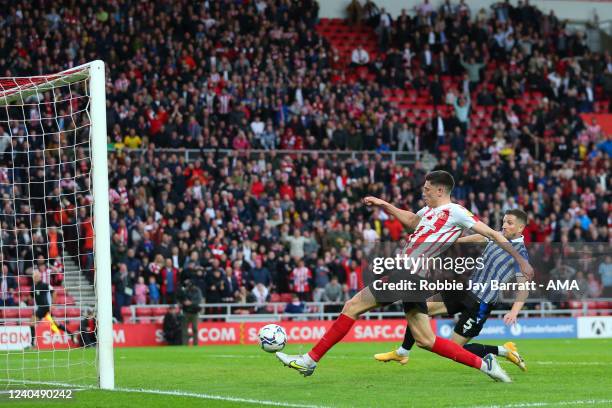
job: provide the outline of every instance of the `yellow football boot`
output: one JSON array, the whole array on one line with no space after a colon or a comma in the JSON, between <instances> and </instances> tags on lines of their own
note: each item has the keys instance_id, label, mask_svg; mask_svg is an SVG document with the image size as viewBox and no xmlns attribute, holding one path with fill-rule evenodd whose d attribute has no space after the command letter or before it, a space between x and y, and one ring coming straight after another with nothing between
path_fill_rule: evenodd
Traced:
<instances>
[{"instance_id":1,"label":"yellow football boot","mask_svg":"<svg viewBox=\"0 0 612 408\"><path fill-rule=\"evenodd\" d=\"M402 356L398 355L397 351L395 350L389 352L383 353L379 353L374 355L374 358L378 361L384 362L395 361L399 362L402 366L408 363L409 357L407 356Z\"/></svg>"},{"instance_id":2,"label":"yellow football boot","mask_svg":"<svg viewBox=\"0 0 612 408\"><path fill-rule=\"evenodd\" d=\"M523 371L527 371L525 363L523 359L518 352L515 342L508 342L502 345L508 350L506 357L507 361L508 360L519 367Z\"/></svg>"}]
</instances>

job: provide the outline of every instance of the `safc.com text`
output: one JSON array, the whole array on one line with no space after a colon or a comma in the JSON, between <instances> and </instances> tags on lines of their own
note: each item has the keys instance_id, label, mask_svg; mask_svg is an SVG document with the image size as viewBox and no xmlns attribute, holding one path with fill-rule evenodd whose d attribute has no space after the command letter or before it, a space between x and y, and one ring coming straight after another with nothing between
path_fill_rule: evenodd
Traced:
<instances>
[{"instance_id":1,"label":"safc.com text","mask_svg":"<svg viewBox=\"0 0 612 408\"><path fill-rule=\"evenodd\" d=\"M375 257L372 261L372 273L379 275L389 271L406 271L414 274L421 270L429 270L434 269L440 271L451 271L460 274L472 269L484 267L483 257L454 257L444 258L434 257L434 258L422 256L414 257L406 255L398 254L394 257Z\"/></svg>"}]
</instances>

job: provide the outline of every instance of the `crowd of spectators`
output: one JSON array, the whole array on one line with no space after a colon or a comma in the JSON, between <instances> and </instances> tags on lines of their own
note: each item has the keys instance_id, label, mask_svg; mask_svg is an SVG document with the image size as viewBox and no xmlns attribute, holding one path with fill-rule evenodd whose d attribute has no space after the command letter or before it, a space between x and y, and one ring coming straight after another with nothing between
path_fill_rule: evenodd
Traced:
<instances>
[{"instance_id":1,"label":"crowd of spectators","mask_svg":"<svg viewBox=\"0 0 612 408\"><path fill-rule=\"evenodd\" d=\"M552 14L544 15L526 1L518 8L505 3L473 16L465 2L432 7L427 1L411 16L405 12L396 19L370 8L368 23L380 28L380 52L366 64L374 81L346 81L352 70L317 32L318 4L314 1L221 1L194 3L185 0L149 2L118 0L77 6L77 2L55 0L41 5L36 2L10 5L0 24L0 71L5 76L35 75L59 71L99 58L107 63L107 113L113 273L116 310L133 303L175 303L185 278L198 287L207 303L236 302L262 303L275 294L293 292L297 309L303 300L344 300L360 289L362 245L373 240L397 240L403 235L400 223L381 211L366 209L359 200L370 193L412 211L421 207L420 190L426 170L420 161L406 167L383 159L380 153L399 149L426 149L438 159L434 169L449 170L456 179L455 199L497 229L505 210L520 207L530 213L525 242L610 242L610 161L612 142L596 123L584 123L580 115L611 95L612 61L610 54L590 52L581 33L571 31ZM0 218L5 264L17 274L18 259L50 258L45 245L32 247L32 241L46 243L51 226L84 256L79 261L85 270L91 270L91 228L88 168L70 168L70 163L84 163L85 149L77 147L68 161L59 153L35 151L44 143L30 136L50 127L85 138L70 124L42 124L4 118L0 125L0 156L16 168L35 161L42 167L33 174L0 168L0 192L3 196ZM393 87L428 93L434 107L449 104L453 109L439 111L419 125L412 122L384 97ZM470 122L474 106L492 106L492 126L475 134ZM51 183L64 177L61 184L30 190L28 203L13 199L30 182ZM527 111L514 103L528 91L542 94L535 109ZM188 148L202 151L196 161L158 148ZM277 153L278 149L324 151L320 153ZM377 151L347 158L343 150ZM441 77L451 76L453 86L445 90ZM69 106L57 106L59 114L68 112ZM254 155L250 148L269 150Z\"/></svg>"}]
</instances>

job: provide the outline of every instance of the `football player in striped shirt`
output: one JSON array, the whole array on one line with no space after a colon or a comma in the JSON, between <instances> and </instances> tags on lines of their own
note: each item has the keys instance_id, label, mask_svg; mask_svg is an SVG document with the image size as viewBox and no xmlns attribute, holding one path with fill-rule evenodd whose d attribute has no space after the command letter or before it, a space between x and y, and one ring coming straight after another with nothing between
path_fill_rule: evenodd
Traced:
<instances>
[{"instance_id":1,"label":"football player in striped shirt","mask_svg":"<svg viewBox=\"0 0 612 408\"><path fill-rule=\"evenodd\" d=\"M499 290L493 290L490 284L493 279L503 284L514 280L518 283L528 282L514 259L494 242L489 240L482 254L482 262L470 278L472 290L442 292L431 297L427 302L429 316L445 314L461 314L454 329L451 340L477 355L483 357L488 354L501 355L525 371L526 366L514 343L508 342L501 346L494 346L467 342L479 335L494 306L499 300ZM513 245L522 257L528 260L528 253L524 243L522 234L527 222L527 214L518 208L506 212L503 220L502 233ZM409 353L415 341L409 329L407 330L401 347L390 352L375 354L374 358L381 362L396 361L403 365L408 362ZM511 309L504 317L504 322L509 325L516 323L518 314L522 308L529 292L524 290L518 292L516 300ZM457 243L484 243L488 240L481 235L475 234L457 239Z\"/></svg>"},{"instance_id":2,"label":"football player in striped shirt","mask_svg":"<svg viewBox=\"0 0 612 408\"><path fill-rule=\"evenodd\" d=\"M415 213L400 209L381 199L374 197L365 197L364 204L368 206L376 206L398 219L405 228L414 231L407 239L404 254L411 257L427 256L433 258L440 254L456 241L463 231L470 229L496 242L517 261L521 270L525 276L533 277L533 269L504 236L480 221L464 207L451 202L451 195L454 185L454 179L450 173L438 170L427 174L422 192L426 207ZM321 339L308 353L301 355L290 355L280 352L275 353L277 357L284 365L296 370L304 376L311 376L321 358L348 333L359 316L371 309L388 304L390 299L376 299L380 294L372 284L359 292L345 304L340 315ZM409 326L417 344L422 347L442 356L482 371L497 381L512 382L491 353L483 359L451 341L434 335L430 325L426 301L405 304ZM401 299L406 294L396 290L394 302ZM406 271L406 277L411 274Z\"/></svg>"}]
</instances>

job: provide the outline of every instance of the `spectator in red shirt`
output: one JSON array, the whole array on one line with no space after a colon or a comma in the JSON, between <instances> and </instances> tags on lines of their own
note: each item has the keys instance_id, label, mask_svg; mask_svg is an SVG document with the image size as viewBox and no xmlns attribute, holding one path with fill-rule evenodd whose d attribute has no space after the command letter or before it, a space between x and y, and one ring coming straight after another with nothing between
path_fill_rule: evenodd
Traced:
<instances>
[{"instance_id":1,"label":"spectator in red shirt","mask_svg":"<svg viewBox=\"0 0 612 408\"><path fill-rule=\"evenodd\" d=\"M237 136L233 139L232 145L235 150L246 150L250 148L250 144L245 135L243 131L239 131Z\"/></svg>"},{"instance_id":2,"label":"spectator in red shirt","mask_svg":"<svg viewBox=\"0 0 612 408\"><path fill-rule=\"evenodd\" d=\"M257 198L261 197L260 196L264 191L264 184L262 183L257 175L254 175L253 180L251 184L251 194L252 194Z\"/></svg>"},{"instance_id":3,"label":"spectator in red shirt","mask_svg":"<svg viewBox=\"0 0 612 408\"><path fill-rule=\"evenodd\" d=\"M404 228L400 222L395 217L391 216L384 223L385 228L389 231L389 234L392 239L392 240L397 241L401 238Z\"/></svg>"}]
</instances>

